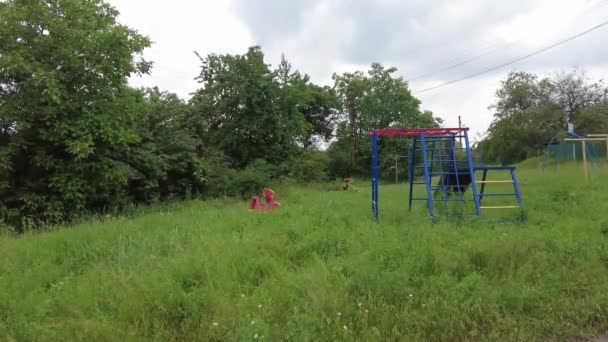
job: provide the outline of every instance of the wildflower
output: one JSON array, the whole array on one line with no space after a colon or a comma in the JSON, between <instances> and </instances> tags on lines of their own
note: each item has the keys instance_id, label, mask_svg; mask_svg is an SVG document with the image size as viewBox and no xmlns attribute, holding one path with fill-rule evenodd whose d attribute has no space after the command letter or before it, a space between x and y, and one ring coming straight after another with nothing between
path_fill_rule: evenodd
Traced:
<instances>
[{"instance_id":1,"label":"wildflower","mask_svg":"<svg viewBox=\"0 0 608 342\"><path fill-rule=\"evenodd\" d=\"M365 309L365 313L368 313L369 312L368 309Z\"/></svg>"},{"instance_id":2,"label":"wildflower","mask_svg":"<svg viewBox=\"0 0 608 342\"><path fill-rule=\"evenodd\" d=\"M254 339L258 339L258 335L257 332L254 336Z\"/></svg>"},{"instance_id":3,"label":"wildflower","mask_svg":"<svg viewBox=\"0 0 608 342\"><path fill-rule=\"evenodd\" d=\"M413 294L409 294L409 297L412 298L413 296Z\"/></svg>"},{"instance_id":4,"label":"wildflower","mask_svg":"<svg viewBox=\"0 0 608 342\"><path fill-rule=\"evenodd\" d=\"M358 303L358 306L361 307L362 305L362 303Z\"/></svg>"},{"instance_id":5,"label":"wildflower","mask_svg":"<svg viewBox=\"0 0 608 342\"><path fill-rule=\"evenodd\" d=\"M345 331L349 329L348 328L345 324L343 327L343 328Z\"/></svg>"},{"instance_id":6,"label":"wildflower","mask_svg":"<svg viewBox=\"0 0 608 342\"><path fill-rule=\"evenodd\" d=\"M337 315L340 316L341 316L341 312L338 312Z\"/></svg>"},{"instance_id":7,"label":"wildflower","mask_svg":"<svg viewBox=\"0 0 608 342\"><path fill-rule=\"evenodd\" d=\"M262 304L260 304L259 303L258 308L262 308Z\"/></svg>"},{"instance_id":8,"label":"wildflower","mask_svg":"<svg viewBox=\"0 0 608 342\"><path fill-rule=\"evenodd\" d=\"M244 298L245 296L245 294L241 294L241 297Z\"/></svg>"},{"instance_id":9,"label":"wildflower","mask_svg":"<svg viewBox=\"0 0 608 342\"><path fill-rule=\"evenodd\" d=\"M255 324L255 320L252 320L251 323L251 325Z\"/></svg>"},{"instance_id":10,"label":"wildflower","mask_svg":"<svg viewBox=\"0 0 608 342\"><path fill-rule=\"evenodd\" d=\"M220 324L216 322L211 323L214 325L212 326L217 326Z\"/></svg>"}]
</instances>

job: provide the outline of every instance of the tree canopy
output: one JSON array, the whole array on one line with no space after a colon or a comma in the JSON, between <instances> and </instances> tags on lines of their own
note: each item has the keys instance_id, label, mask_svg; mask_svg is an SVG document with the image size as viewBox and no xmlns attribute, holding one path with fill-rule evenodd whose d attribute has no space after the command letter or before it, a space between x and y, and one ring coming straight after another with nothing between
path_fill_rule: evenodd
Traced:
<instances>
[{"instance_id":1,"label":"tree canopy","mask_svg":"<svg viewBox=\"0 0 608 342\"><path fill-rule=\"evenodd\" d=\"M19 231L66 222L90 213L111 213L137 205L172 199L215 196L251 196L274 179L295 178L304 181L319 181L333 176L364 175L369 172L369 131L377 127L406 126L433 126L441 124L430 112L421 110L419 100L412 95L407 84L394 69L374 62L368 70L334 75L332 85L318 85L309 76L293 68L284 55L277 66L268 65L261 47L254 46L240 54L200 54L201 68L192 72L201 85L188 101L158 88L136 89L128 85L129 76L148 74L153 64L143 58L143 51L152 44L150 39L117 21L118 11L105 1L43 0L35 1L7 0L0 3L0 226L8 225ZM380 149L386 154L397 149L397 142L384 142Z\"/></svg>"},{"instance_id":2,"label":"tree canopy","mask_svg":"<svg viewBox=\"0 0 608 342\"><path fill-rule=\"evenodd\" d=\"M396 77L397 68L386 68L378 63L373 63L366 73L359 71L352 73L334 74L335 88L340 101L340 123L337 130L336 140L329 148L332 164L332 172L338 176L345 176L354 174L368 175L371 155L371 149L369 135L372 129L394 127L436 127L441 124L441 120L433 116L433 112L420 110L420 101L411 94L407 82L401 77ZM380 142L379 150L381 163L392 163L395 154L404 154L407 147L397 139L387 139ZM391 169L385 165L384 170Z\"/></svg>"},{"instance_id":3,"label":"tree canopy","mask_svg":"<svg viewBox=\"0 0 608 342\"><path fill-rule=\"evenodd\" d=\"M575 69L569 72L560 72L549 78L540 78L536 75L523 72L511 72L496 92L496 103L489 108L494 111L494 120L488 130L487 137L479 144L485 159L505 164L517 162L539 153L554 135L567 129L569 122L578 134L586 134L605 131L608 120L605 109L608 90L602 81L592 82L581 69Z\"/></svg>"},{"instance_id":4,"label":"tree canopy","mask_svg":"<svg viewBox=\"0 0 608 342\"><path fill-rule=\"evenodd\" d=\"M1 198L5 219L12 221L25 219L35 224L41 222L59 222L93 208L100 209L121 201L119 188L127 183L132 171L124 161L115 157L136 142L140 139L131 127L136 115L137 100L127 86L127 77L133 74L147 73L151 64L141 58L142 51L150 45L150 40L133 30L116 22L117 11L102 1L81 1L59 0L29 1L10 0L0 4L0 118L2 124L0 154L2 167Z\"/></svg>"}]
</instances>

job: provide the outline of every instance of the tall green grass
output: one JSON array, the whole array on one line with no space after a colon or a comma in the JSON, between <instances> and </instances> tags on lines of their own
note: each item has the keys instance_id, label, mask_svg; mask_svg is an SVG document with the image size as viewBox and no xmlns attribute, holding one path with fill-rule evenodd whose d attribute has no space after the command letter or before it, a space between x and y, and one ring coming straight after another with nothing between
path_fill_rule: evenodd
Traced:
<instances>
[{"instance_id":1,"label":"tall green grass","mask_svg":"<svg viewBox=\"0 0 608 342\"><path fill-rule=\"evenodd\" d=\"M518 170L528 218L527 224L469 223L431 225L425 206L419 202L411 213L407 209L407 186L387 185L380 187L381 220L378 225L371 217L369 187L360 192L326 191L337 186L285 186L275 189L282 208L275 212L247 212L247 202L227 200L195 201L156 208L131 217L107 218L45 233L0 237L0 339L5 340L277 340L487 340L567 340L571 338L589 338L608 329L608 170L594 170L592 182L586 184L579 165L561 165L557 172L542 175L534 164Z\"/></svg>"}]
</instances>

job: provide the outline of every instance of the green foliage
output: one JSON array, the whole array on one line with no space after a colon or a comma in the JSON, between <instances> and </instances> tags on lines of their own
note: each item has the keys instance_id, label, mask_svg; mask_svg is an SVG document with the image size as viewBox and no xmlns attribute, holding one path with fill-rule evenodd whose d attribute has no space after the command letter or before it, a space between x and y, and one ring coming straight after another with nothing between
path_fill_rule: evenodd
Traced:
<instances>
[{"instance_id":1,"label":"green foliage","mask_svg":"<svg viewBox=\"0 0 608 342\"><path fill-rule=\"evenodd\" d=\"M209 197L226 196L239 196L245 198L261 193L262 188L269 186L273 174L270 166L266 161L259 159L252 162L245 168L241 170L236 170L230 167L228 159L220 152L214 152L206 155L203 159L202 165L203 171L203 191L204 195Z\"/></svg>"},{"instance_id":2,"label":"green foliage","mask_svg":"<svg viewBox=\"0 0 608 342\"><path fill-rule=\"evenodd\" d=\"M336 139L329 148L330 160L330 172L333 176L368 175L370 171L371 155L371 147L369 135L373 129L395 127L439 127L441 120L434 117L432 112L419 110L420 101L411 94L407 83L403 78L394 76L396 68L386 68L375 62L366 74L359 72L334 75L335 88L341 102L341 109L343 114L342 123L337 130ZM396 139L382 139L379 145L380 169L384 170L394 164L394 155L407 155L407 141Z\"/></svg>"},{"instance_id":3,"label":"green foliage","mask_svg":"<svg viewBox=\"0 0 608 342\"><path fill-rule=\"evenodd\" d=\"M582 132L597 133L603 133L608 132L608 103L602 103L594 106L590 106L585 108L579 112L579 122L577 130Z\"/></svg>"},{"instance_id":4,"label":"green foliage","mask_svg":"<svg viewBox=\"0 0 608 342\"><path fill-rule=\"evenodd\" d=\"M224 340L262 340L445 341L565 341L592 340L608 326L608 222L601 208L608 199L608 181L599 173L585 186L579 165L563 165L556 174L540 174L533 164L518 170L526 207L531 209L526 225L484 224L472 222L459 228L446 224L431 225L423 204L406 211L407 188L381 186L381 221L376 224L369 211L369 187L360 192L328 191L314 185L276 191L283 208L276 212L248 213L247 202L221 199L157 206L127 218L109 218L47 233L0 237L0 340Z\"/></svg>"},{"instance_id":5,"label":"green foliage","mask_svg":"<svg viewBox=\"0 0 608 342\"><path fill-rule=\"evenodd\" d=\"M335 141L330 145L327 152L329 157L329 176L332 178L343 178L355 174L355 164L352 159L353 149L349 139L349 132L345 122L338 125L338 127Z\"/></svg>"},{"instance_id":6,"label":"green foliage","mask_svg":"<svg viewBox=\"0 0 608 342\"><path fill-rule=\"evenodd\" d=\"M496 102L492 107L495 118L488 131L488 135L479 146L486 160L505 164L514 163L539 154L554 135L566 129L566 122L573 123L577 134L603 133L606 128L606 114L604 110L607 90L601 82L597 83L590 82L581 71L575 69L572 73L560 74L552 78L539 79L536 75L523 72L513 72L508 75L507 79L501 82L501 86L496 92Z\"/></svg>"},{"instance_id":7,"label":"green foliage","mask_svg":"<svg viewBox=\"0 0 608 342\"><path fill-rule=\"evenodd\" d=\"M305 121L307 126L303 142L304 148L308 149L314 147L320 142L327 142L333 136L335 115L338 105L338 99L334 90L326 86L322 87L311 83L308 75L302 75L297 71L292 73L290 65L283 56L280 64L276 72L280 83L280 99L283 111L292 113L297 117L302 117Z\"/></svg>"},{"instance_id":8,"label":"green foliage","mask_svg":"<svg viewBox=\"0 0 608 342\"><path fill-rule=\"evenodd\" d=\"M329 160L329 156L326 152L312 151L306 151L291 163L289 176L297 180L307 182L320 182L328 180Z\"/></svg>"},{"instance_id":9,"label":"green foliage","mask_svg":"<svg viewBox=\"0 0 608 342\"><path fill-rule=\"evenodd\" d=\"M133 144L123 157L134 171L129 180L128 191L134 202L141 203L148 203L160 200L176 198L186 198L201 192L203 184L201 178L203 169L202 162L198 155L198 149L199 143L194 131L189 125L187 114L189 109L187 105L174 94L162 92L155 88L145 90L142 100L142 112L135 125L136 132L140 138L137 144Z\"/></svg>"},{"instance_id":10,"label":"green foliage","mask_svg":"<svg viewBox=\"0 0 608 342\"><path fill-rule=\"evenodd\" d=\"M140 57L143 49L150 45L150 40L115 21L118 12L102 1L74 1L64 0L26 1L10 0L0 4L0 116L1 128L0 135L2 163L0 200L3 204L2 216L5 221L17 226L24 226L59 222L79 215L89 210L121 205L127 202L126 195L122 190L133 172L123 160L117 160L115 156L140 139L131 128L137 113L137 106L127 87L127 76L148 72L150 65Z\"/></svg>"},{"instance_id":11,"label":"green foliage","mask_svg":"<svg viewBox=\"0 0 608 342\"><path fill-rule=\"evenodd\" d=\"M199 79L203 87L197 91L192 100L194 108L193 119L202 123L202 128L199 132L199 136L205 139L205 144L219 147L236 167L243 168L255 159L264 159L273 163L279 163L286 160L297 152L297 143L302 143L305 132L305 122L300 113L290 110L282 111L278 101L280 89L276 76L264 62L264 55L259 47L251 47L245 55L210 55L205 58L200 57L203 66Z\"/></svg>"}]
</instances>

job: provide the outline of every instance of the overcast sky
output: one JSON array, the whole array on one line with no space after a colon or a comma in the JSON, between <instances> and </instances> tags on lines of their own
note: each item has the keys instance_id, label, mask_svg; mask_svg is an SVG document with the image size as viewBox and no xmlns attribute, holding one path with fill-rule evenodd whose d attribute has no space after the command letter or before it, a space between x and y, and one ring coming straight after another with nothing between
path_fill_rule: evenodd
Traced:
<instances>
[{"instance_id":1,"label":"overcast sky","mask_svg":"<svg viewBox=\"0 0 608 342\"><path fill-rule=\"evenodd\" d=\"M343 0L109 0L121 12L120 21L152 39L154 44L144 55L155 64L152 75L130 81L137 86L157 86L186 98L199 86L193 79L201 68L195 53L244 53L249 46L261 45L269 63L275 65L284 52L294 68L310 75L316 83L331 84L331 73L367 69L372 62L397 67L401 76L408 80L415 96L421 99L423 109L428 109L444 119L447 126L457 126L459 114L476 136L485 131L493 117L488 108L493 102L493 94L509 71L522 70L548 76L551 72L582 66L595 78L604 78L608 71L608 26L534 57L488 74L427 92L416 92L432 86L467 76L503 63L581 32L608 19L608 0L377 0L371 1ZM445 71L445 68L479 55L483 55L469 63Z\"/></svg>"}]
</instances>

